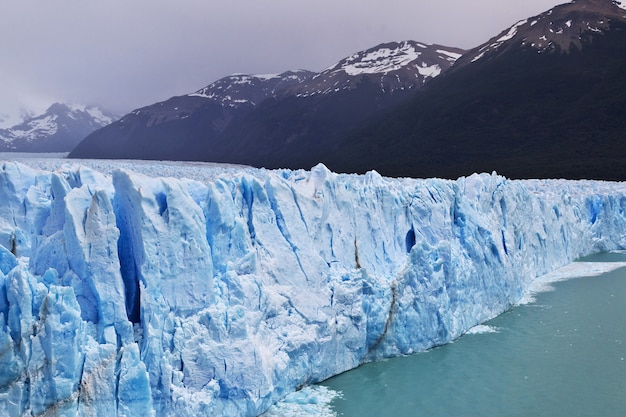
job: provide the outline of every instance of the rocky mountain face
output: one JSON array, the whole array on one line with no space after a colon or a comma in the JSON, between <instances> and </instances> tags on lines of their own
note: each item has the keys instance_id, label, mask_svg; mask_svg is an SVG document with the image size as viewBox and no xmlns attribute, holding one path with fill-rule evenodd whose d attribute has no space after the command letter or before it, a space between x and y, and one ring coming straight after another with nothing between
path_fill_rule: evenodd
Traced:
<instances>
[{"instance_id":1,"label":"rocky mountain face","mask_svg":"<svg viewBox=\"0 0 626 417\"><path fill-rule=\"evenodd\" d=\"M413 42L383 44L355 54L318 73L291 72L275 76L232 76L218 81L197 92L140 109L93 133L74 150L70 157L198 160L247 164L269 168L309 168L321 162L334 171L360 173L374 169L387 176L438 177L454 178L475 172L494 171L513 178L589 178L626 180L626 117L626 6L612 0L576 0L518 22L471 51Z\"/></svg>"},{"instance_id":2,"label":"rocky mountain face","mask_svg":"<svg viewBox=\"0 0 626 417\"><path fill-rule=\"evenodd\" d=\"M138 109L124 116L118 121L91 134L70 153L70 157L83 158L113 158L179 160L212 160L206 153L206 149L219 144L219 139L228 128L249 113L255 110L260 103L290 87L298 84L311 77L313 73L306 71L288 71L281 74L269 75L259 75L237 74L225 77L191 94L173 97L168 100Z\"/></svg>"},{"instance_id":3,"label":"rocky mountain face","mask_svg":"<svg viewBox=\"0 0 626 417\"><path fill-rule=\"evenodd\" d=\"M447 70L464 51L459 49L408 41L399 43L387 43L353 55L319 73L304 71L290 71L276 75L235 75L223 78L196 92L139 109L123 117L120 121L93 133L71 153L69 157L201 160L252 164L270 167L286 166L295 167L319 154L326 142L361 125L371 115L400 102L424 85L427 80L435 77Z\"/></svg>"},{"instance_id":4,"label":"rocky mountain face","mask_svg":"<svg viewBox=\"0 0 626 417\"><path fill-rule=\"evenodd\" d=\"M611 23L624 19L626 6L619 2L608 0L576 0L569 3L560 5L537 16L521 20L486 43L468 52L457 64L457 69L471 62L475 62L484 57L493 58L514 48L529 46L539 53L553 52L557 51L567 53L572 49L580 51L584 44L590 43L590 35L602 33L611 30Z\"/></svg>"},{"instance_id":5,"label":"rocky mountain face","mask_svg":"<svg viewBox=\"0 0 626 417\"><path fill-rule=\"evenodd\" d=\"M21 123L7 129L0 129L0 151L38 152L69 152L82 140L92 132L107 125L115 120L115 115L105 112L95 107L73 106L60 103L55 103L48 108L44 114L39 115L28 118Z\"/></svg>"},{"instance_id":6,"label":"rocky mountain face","mask_svg":"<svg viewBox=\"0 0 626 417\"><path fill-rule=\"evenodd\" d=\"M367 121L402 103L422 88L430 81L448 70L463 51L459 49L413 42L401 42L384 44L350 56L280 95L264 101L257 109L226 131L218 145L203 152L218 162L232 162L270 168L309 168L322 161L332 152L341 137L364 125Z\"/></svg>"},{"instance_id":7,"label":"rocky mountain face","mask_svg":"<svg viewBox=\"0 0 626 417\"><path fill-rule=\"evenodd\" d=\"M427 45L413 41L398 42L382 44L370 49L353 54L295 87L291 88L289 92L301 97L322 94L329 94L343 90L356 89L363 77L380 86L381 91L386 92L405 90L418 89L430 79L439 75L450 67L465 51L457 48L453 48L437 45Z\"/></svg>"},{"instance_id":8,"label":"rocky mountain face","mask_svg":"<svg viewBox=\"0 0 626 417\"><path fill-rule=\"evenodd\" d=\"M379 119L341 138L338 145L321 160L331 169L347 172L362 172L373 169L390 176L439 177L455 178L475 172L492 171L514 178L586 178L626 180L626 116L626 7L608 0L578 0L554 8L537 16L522 20L460 58L453 67L405 104Z\"/></svg>"}]
</instances>

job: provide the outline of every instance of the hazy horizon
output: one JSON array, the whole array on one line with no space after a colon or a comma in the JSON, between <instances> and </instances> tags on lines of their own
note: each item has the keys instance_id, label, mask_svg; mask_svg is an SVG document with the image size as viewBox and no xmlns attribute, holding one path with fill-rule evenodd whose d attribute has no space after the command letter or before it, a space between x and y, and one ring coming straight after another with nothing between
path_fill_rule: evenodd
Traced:
<instances>
[{"instance_id":1,"label":"hazy horizon","mask_svg":"<svg viewBox=\"0 0 626 417\"><path fill-rule=\"evenodd\" d=\"M132 2L86 2L53 0L46 2L11 2L5 5L0 20L0 38L10 40L0 45L0 87L3 93L0 103L0 126L5 125L1 119L14 120L23 111L41 113L55 101L101 106L108 110L121 113L177 95L193 92L222 77L235 73L265 74L297 69L320 71L352 53L389 41L412 40L470 49L479 45L521 19L538 14L562 2L554 0L533 0L511 4L490 0L467 2L456 0L438 4L424 1L393 0L389 2L366 2L351 0L333 3L328 0L298 4L284 0L271 0L217 4L203 0L187 0L175 3L164 0L136 0Z\"/></svg>"}]
</instances>

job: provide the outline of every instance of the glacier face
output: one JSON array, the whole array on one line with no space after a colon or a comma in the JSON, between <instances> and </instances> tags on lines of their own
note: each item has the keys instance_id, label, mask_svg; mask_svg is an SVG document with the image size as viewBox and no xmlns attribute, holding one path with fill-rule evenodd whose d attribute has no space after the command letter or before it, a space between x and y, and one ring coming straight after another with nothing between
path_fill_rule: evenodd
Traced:
<instances>
[{"instance_id":1,"label":"glacier face","mask_svg":"<svg viewBox=\"0 0 626 417\"><path fill-rule=\"evenodd\" d=\"M139 416L257 415L292 391L372 360L419 351L448 342L519 301L534 278L589 253L626 248L626 183L560 181L510 181L496 175L475 175L455 181L439 180L387 179L374 172L362 176L333 174L320 164L309 172L209 168L197 164L187 180L171 166L137 165L137 173L111 165L106 169L91 169L88 162L44 170L9 161L2 163L0 173L0 415Z\"/></svg>"}]
</instances>

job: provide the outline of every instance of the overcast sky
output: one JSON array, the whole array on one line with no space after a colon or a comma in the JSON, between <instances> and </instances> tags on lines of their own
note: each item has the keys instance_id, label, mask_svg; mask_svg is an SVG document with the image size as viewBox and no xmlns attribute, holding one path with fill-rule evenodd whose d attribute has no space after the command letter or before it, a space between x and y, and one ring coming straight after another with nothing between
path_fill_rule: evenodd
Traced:
<instances>
[{"instance_id":1,"label":"overcast sky","mask_svg":"<svg viewBox=\"0 0 626 417\"><path fill-rule=\"evenodd\" d=\"M0 13L0 115L16 114L22 109L41 112L54 101L99 105L117 112L123 112L197 90L224 76L234 73L276 73L291 69L322 70L352 53L389 41L411 40L467 48L475 47L521 19L538 14L565 0L307 0L12 0L3 2Z\"/></svg>"}]
</instances>

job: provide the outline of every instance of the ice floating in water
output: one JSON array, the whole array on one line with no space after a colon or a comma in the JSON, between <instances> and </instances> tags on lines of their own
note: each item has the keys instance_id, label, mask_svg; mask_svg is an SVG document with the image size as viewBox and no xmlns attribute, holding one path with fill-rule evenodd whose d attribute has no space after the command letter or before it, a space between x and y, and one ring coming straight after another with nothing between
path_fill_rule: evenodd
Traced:
<instances>
[{"instance_id":1,"label":"ice floating in water","mask_svg":"<svg viewBox=\"0 0 626 417\"><path fill-rule=\"evenodd\" d=\"M285 397L312 407L320 407L306 386L355 367L364 362L419 351L448 342L524 299L535 277L551 272L579 257L596 252L626 248L626 185L620 183L556 181L509 181L496 175L475 175L455 181L383 178L374 171L363 176L334 174L320 164L309 171L271 171L192 164L86 161L81 165L66 165L64 161L42 160L27 163L0 162L0 415L56 415L101 416L258 415Z\"/></svg>"},{"instance_id":2,"label":"ice floating in water","mask_svg":"<svg viewBox=\"0 0 626 417\"><path fill-rule=\"evenodd\" d=\"M497 333L498 331L497 327L482 324L480 325L475 326L468 330L466 334L478 334Z\"/></svg>"},{"instance_id":3,"label":"ice floating in water","mask_svg":"<svg viewBox=\"0 0 626 417\"><path fill-rule=\"evenodd\" d=\"M331 403L334 399L341 398L341 393L324 386L315 386L306 386L301 390L290 394L282 401L272 406L266 413L262 414L262 417L283 417L287 416L294 417L335 417L336 415L331 406Z\"/></svg>"},{"instance_id":4,"label":"ice floating in water","mask_svg":"<svg viewBox=\"0 0 626 417\"><path fill-rule=\"evenodd\" d=\"M518 304L529 304L535 301L535 295L542 292L552 291L555 288L551 285L556 282L583 277L590 277L599 276L612 271L626 266L626 262L574 262L554 271L539 277L530 284L524 296Z\"/></svg>"}]
</instances>

